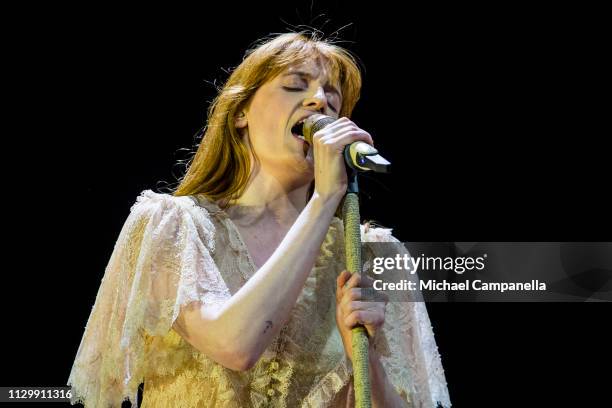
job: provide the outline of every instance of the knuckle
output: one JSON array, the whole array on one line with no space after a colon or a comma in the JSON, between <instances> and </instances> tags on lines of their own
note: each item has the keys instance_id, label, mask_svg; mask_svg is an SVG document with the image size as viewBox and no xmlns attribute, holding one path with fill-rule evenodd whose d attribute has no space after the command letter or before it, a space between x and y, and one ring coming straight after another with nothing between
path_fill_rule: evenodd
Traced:
<instances>
[{"instance_id":1,"label":"knuckle","mask_svg":"<svg viewBox=\"0 0 612 408\"><path fill-rule=\"evenodd\" d=\"M323 138L327 133L326 128L324 128L314 133L312 136L313 141L316 142Z\"/></svg>"},{"instance_id":2,"label":"knuckle","mask_svg":"<svg viewBox=\"0 0 612 408\"><path fill-rule=\"evenodd\" d=\"M345 303L341 303L340 306L340 310L342 314L343 315L345 316L349 314L349 310L347 310L347 304Z\"/></svg>"},{"instance_id":3,"label":"knuckle","mask_svg":"<svg viewBox=\"0 0 612 408\"><path fill-rule=\"evenodd\" d=\"M328 147L333 146L335 144L332 139L327 139L322 141L322 145Z\"/></svg>"}]
</instances>

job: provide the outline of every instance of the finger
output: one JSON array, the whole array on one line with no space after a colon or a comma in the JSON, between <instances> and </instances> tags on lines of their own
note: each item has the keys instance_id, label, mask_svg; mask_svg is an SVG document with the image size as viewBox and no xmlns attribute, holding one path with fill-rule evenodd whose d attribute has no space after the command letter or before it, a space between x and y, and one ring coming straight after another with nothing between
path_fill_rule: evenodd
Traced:
<instances>
[{"instance_id":1,"label":"finger","mask_svg":"<svg viewBox=\"0 0 612 408\"><path fill-rule=\"evenodd\" d=\"M385 307L388 302L388 297L386 294L379 292L374 293L369 293L363 288L351 288L344 293L339 302L340 305L343 306L351 303L356 301L363 302L371 306L371 308L376 307Z\"/></svg>"},{"instance_id":2,"label":"finger","mask_svg":"<svg viewBox=\"0 0 612 408\"><path fill-rule=\"evenodd\" d=\"M345 145L357 141L362 141L368 144L373 145L373 140L370 134L364 130L358 129L347 129L346 131L334 136L328 140L327 138L321 140L325 143L336 144L341 144Z\"/></svg>"},{"instance_id":3,"label":"finger","mask_svg":"<svg viewBox=\"0 0 612 408\"><path fill-rule=\"evenodd\" d=\"M352 132L360 132L371 136L368 132L351 123L342 123L335 126L329 125L321 130L320 139L324 141L335 138L342 135ZM325 132L322 131L325 130Z\"/></svg>"},{"instance_id":4,"label":"finger","mask_svg":"<svg viewBox=\"0 0 612 408\"><path fill-rule=\"evenodd\" d=\"M354 311L363 310L367 311L376 309L377 307L372 305L372 302L356 301L349 301L347 302L343 302L340 306L344 315L348 315Z\"/></svg>"},{"instance_id":5,"label":"finger","mask_svg":"<svg viewBox=\"0 0 612 408\"><path fill-rule=\"evenodd\" d=\"M354 125L349 119L345 117L341 117L313 134L313 139L321 138L325 135L333 131L335 132L338 129L352 125Z\"/></svg>"},{"instance_id":6,"label":"finger","mask_svg":"<svg viewBox=\"0 0 612 408\"><path fill-rule=\"evenodd\" d=\"M339 118L338 118L333 122L327 126L329 128L330 126L337 127L349 125L351 124L354 125L354 124L349 118L345 117L341 117Z\"/></svg>"},{"instance_id":7,"label":"finger","mask_svg":"<svg viewBox=\"0 0 612 408\"><path fill-rule=\"evenodd\" d=\"M316 134L321 141L324 141L333 138L337 137L339 135L344 134L351 131L365 131L357 126L353 123L349 121L349 122L338 121L327 126L323 128L318 132Z\"/></svg>"},{"instance_id":8,"label":"finger","mask_svg":"<svg viewBox=\"0 0 612 408\"><path fill-rule=\"evenodd\" d=\"M352 273L350 279L346 283L344 289L346 290L350 288L357 287L358 287L361 280L361 274L356 272L357 273Z\"/></svg>"},{"instance_id":9,"label":"finger","mask_svg":"<svg viewBox=\"0 0 612 408\"><path fill-rule=\"evenodd\" d=\"M344 294L344 290L343 288L346 282L350 277L350 273L345 270L341 272L337 278L336 298L337 300L341 299Z\"/></svg>"},{"instance_id":10,"label":"finger","mask_svg":"<svg viewBox=\"0 0 612 408\"><path fill-rule=\"evenodd\" d=\"M340 300L339 304L342 310L347 310L346 308L349 303L356 301L360 301L361 297L360 290L362 289L358 288L352 288L347 290L346 290L343 296Z\"/></svg>"},{"instance_id":11,"label":"finger","mask_svg":"<svg viewBox=\"0 0 612 408\"><path fill-rule=\"evenodd\" d=\"M384 292L377 290L371 286L362 286L361 299L367 301L374 303L381 303L388 304L389 297Z\"/></svg>"},{"instance_id":12,"label":"finger","mask_svg":"<svg viewBox=\"0 0 612 408\"><path fill-rule=\"evenodd\" d=\"M337 283L340 287L345 284L348 279L350 278L351 274L347 270L343 270L338 276L337 279Z\"/></svg>"},{"instance_id":13,"label":"finger","mask_svg":"<svg viewBox=\"0 0 612 408\"><path fill-rule=\"evenodd\" d=\"M343 295L340 299L337 299L337 303L341 310L345 310L346 305L354 301L358 301L361 299L360 288L352 288L345 291Z\"/></svg>"},{"instance_id":14,"label":"finger","mask_svg":"<svg viewBox=\"0 0 612 408\"><path fill-rule=\"evenodd\" d=\"M356 302L360 307L360 309L379 309L384 311L386 309L387 301L383 299L386 295L379 292L377 295L366 294L363 288L353 288L345 292L343 296L338 303L342 310L348 313L351 312L350 305Z\"/></svg>"},{"instance_id":15,"label":"finger","mask_svg":"<svg viewBox=\"0 0 612 408\"><path fill-rule=\"evenodd\" d=\"M371 310L356 313L360 313L358 323L362 325L366 328L368 336L371 338L375 337L376 333L384 327L385 319L385 307L383 306L381 307L377 307Z\"/></svg>"},{"instance_id":16,"label":"finger","mask_svg":"<svg viewBox=\"0 0 612 408\"><path fill-rule=\"evenodd\" d=\"M339 122L336 124L330 125L324 128L325 129L329 131L325 133L327 135L332 134L336 134L345 133L352 130L358 130L360 129L351 122Z\"/></svg>"},{"instance_id":17,"label":"finger","mask_svg":"<svg viewBox=\"0 0 612 408\"><path fill-rule=\"evenodd\" d=\"M377 327L384 323L384 314L381 314L380 311L360 310L349 313L344 320L345 327L352 328L358 325L362 325L366 326L369 325Z\"/></svg>"}]
</instances>

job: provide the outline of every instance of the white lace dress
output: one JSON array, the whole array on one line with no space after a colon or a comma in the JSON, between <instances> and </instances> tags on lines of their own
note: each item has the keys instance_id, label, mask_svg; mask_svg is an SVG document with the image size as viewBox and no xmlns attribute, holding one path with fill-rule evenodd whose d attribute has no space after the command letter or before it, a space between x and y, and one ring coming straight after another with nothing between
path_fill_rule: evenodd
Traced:
<instances>
[{"instance_id":1,"label":"white lace dress","mask_svg":"<svg viewBox=\"0 0 612 408\"><path fill-rule=\"evenodd\" d=\"M255 273L256 268L237 229L225 212L202 196L175 197L146 190L139 196L120 234L105 272L68 380L72 388L72 403L81 402L87 407L118 407L128 398L136 407L138 386L144 381L142 407L344 407L353 405L352 366L345 354L335 320L335 299L336 277L344 268L343 223L338 217L333 219L316 262L287 323L253 368L241 372L225 368L191 346L172 328L181 307L195 301L220 304L228 300ZM387 375L408 406L421 407L450 406L446 382L425 305L417 302L388 302L385 325L376 346ZM362 225L362 241L396 242L400 251L405 250L389 229L371 228L367 231Z\"/></svg>"}]
</instances>

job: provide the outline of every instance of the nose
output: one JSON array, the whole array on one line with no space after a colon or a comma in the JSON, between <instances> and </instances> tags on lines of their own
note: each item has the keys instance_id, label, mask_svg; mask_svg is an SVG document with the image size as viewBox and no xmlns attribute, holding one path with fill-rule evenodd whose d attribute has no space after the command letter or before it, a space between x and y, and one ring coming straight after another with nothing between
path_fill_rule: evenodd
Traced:
<instances>
[{"instance_id":1,"label":"nose","mask_svg":"<svg viewBox=\"0 0 612 408\"><path fill-rule=\"evenodd\" d=\"M315 109L324 114L327 109L327 98L323 87L319 86L314 94L310 96L305 99L303 105L312 109Z\"/></svg>"}]
</instances>

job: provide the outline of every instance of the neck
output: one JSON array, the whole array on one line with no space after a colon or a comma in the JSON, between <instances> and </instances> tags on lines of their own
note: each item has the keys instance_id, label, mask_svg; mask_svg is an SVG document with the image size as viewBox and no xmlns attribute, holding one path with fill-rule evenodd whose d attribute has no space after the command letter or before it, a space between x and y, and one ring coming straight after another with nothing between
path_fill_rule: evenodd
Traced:
<instances>
[{"instance_id":1,"label":"neck","mask_svg":"<svg viewBox=\"0 0 612 408\"><path fill-rule=\"evenodd\" d=\"M308 200L308 192L311 180L296 179L294 174L288 173L284 175L261 168L252 170L250 179L244 192L240 198L229 202L227 212L231 219L238 224L246 227L263 222L270 222L284 229L290 228L306 205Z\"/></svg>"}]
</instances>

